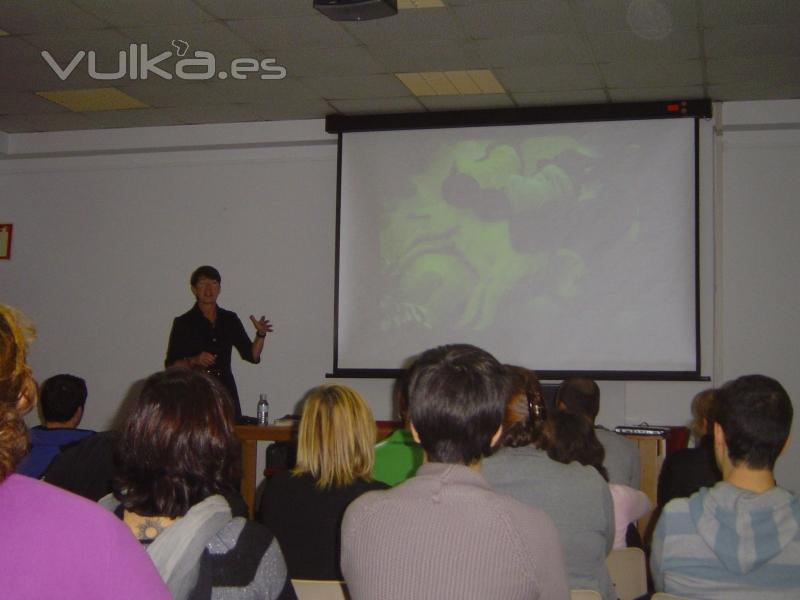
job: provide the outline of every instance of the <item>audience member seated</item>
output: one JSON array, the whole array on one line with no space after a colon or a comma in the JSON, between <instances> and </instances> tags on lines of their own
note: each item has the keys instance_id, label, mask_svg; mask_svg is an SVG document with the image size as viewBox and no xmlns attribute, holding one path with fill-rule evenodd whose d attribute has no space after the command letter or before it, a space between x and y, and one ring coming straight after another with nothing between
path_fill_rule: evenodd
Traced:
<instances>
[{"instance_id":1,"label":"audience member seated","mask_svg":"<svg viewBox=\"0 0 800 600\"><path fill-rule=\"evenodd\" d=\"M76 429L82 420L87 393L87 388L84 379L72 375L62 374L48 378L40 388L40 402L44 426L35 426L29 430L30 451L17 467L17 472L38 479L43 475L54 458L66 447L76 443L94 434L92 430Z\"/></svg>"},{"instance_id":2,"label":"audience member seated","mask_svg":"<svg viewBox=\"0 0 800 600\"><path fill-rule=\"evenodd\" d=\"M414 437L423 447L427 460L410 479L388 491L366 493L348 507L342 527L342 569L353 600L413 598L417 599L502 600L566 600L569 595L561 545L554 523L543 511L493 491L480 472L481 461L500 440L505 403L510 391L507 370L489 354L471 345L452 345L429 350L418 357L409 374L409 427Z\"/></svg>"},{"instance_id":3,"label":"audience member seated","mask_svg":"<svg viewBox=\"0 0 800 600\"><path fill-rule=\"evenodd\" d=\"M55 457L42 478L51 484L89 499L95 502L112 492L112 480L116 472L115 453L120 435L115 431L104 431L88 437L64 450Z\"/></svg>"},{"instance_id":4,"label":"audience member seated","mask_svg":"<svg viewBox=\"0 0 800 600\"><path fill-rule=\"evenodd\" d=\"M614 518L611 495L607 483L595 469L575 463L564 464L553 460L540 448L545 412L540 385L534 373L517 367L512 370L514 383L512 393L506 406L503 427L502 448L482 463L482 473L494 489L542 510L551 517L557 528L563 545L569 585L570 589L589 589L599 591L605 600L615 600L612 583L606 565L606 557L611 549L614 536Z\"/></svg>"},{"instance_id":5,"label":"audience member seated","mask_svg":"<svg viewBox=\"0 0 800 600\"><path fill-rule=\"evenodd\" d=\"M715 394L713 389L708 389L696 395L692 402L692 411L693 419L690 425L690 430L696 443L695 447L681 449L667 455L663 463L658 482L658 504L661 508L674 498L690 496L703 487L712 487L722 478L714 456L713 429L715 406Z\"/></svg>"},{"instance_id":6,"label":"audience member seated","mask_svg":"<svg viewBox=\"0 0 800 600\"><path fill-rule=\"evenodd\" d=\"M545 424L543 445L551 459L567 464L575 462L592 467L607 481L608 475L604 466L604 448L598 439L593 428L588 420L578 415L559 411ZM613 507L614 537L613 548L626 547L626 532L631 524L646 514L651 509L649 499L643 492L624 485L609 483L608 487L611 495Z\"/></svg>"},{"instance_id":7,"label":"audience member seated","mask_svg":"<svg viewBox=\"0 0 800 600\"><path fill-rule=\"evenodd\" d=\"M21 315L7 306L0 305L0 531L0 597L12 599L106 600L110 598L128 600L168 600L171 596L150 560L124 525L94 503L37 480L14 473L15 468L27 451L27 429L22 418L37 402L37 388L26 361L27 342L33 335L33 329Z\"/></svg>"},{"instance_id":8,"label":"audience member seated","mask_svg":"<svg viewBox=\"0 0 800 600\"><path fill-rule=\"evenodd\" d=\"M605 451L605 460L604 465L608 473L608 479L611 483L626 485L635 489L640 489L640 459L638 450L634 443L622 436L595 424L599 412L600 400L599 386L590 378L576 377L563 380L556 393L556 405L558 409L584 416L595 426L595 432Z\"/></svg>"},{"instance_id":9,"label":"audience member seated","mask_svg":"<svg viewBox=\"0 0 800 600\"><path fill-rule=\"evenodd\" d=\"M416 443L407 427L407 386L408 372L406 369L401 376L394 382L393 395L403 427L396 430L375 446L375 463L373 471L373 478L392 486L399 484L415 474L424 459L423 449Z\"/></svg>"},{"instance_id":10,"label":"audience member seated","mask_svg":"<svg viewBox=\"0 0 800 600\"><path fill-rule=\"evenodd\" d=\"M724 478L712 488L703 488L688 498L676 498L666 505L657 524L652 544L650 564L656 591L702 600L786 600L800 598L800 500L790 492L776 485L773 472L776 461L787 445L793 416L793 408L787 392L777 381L762 375L747 375L728 383L716 392L716 421L713 427L715 457Z\"/></svg>"},{"instance_id":11,"label":"audience member seated","mask_svg":"<svg viewBox=\"0 0 800 600\"><path fill-rule=\"evenodd\" d=\"M240 479L241 459L233 428L234 418L233 406L226 391L218 381L198 371L182 367L173 367L148 378L122 428L119 450L119 470L113 484L115 492L101 500L101 504L114 511L146 549L175 599L200 598L240 599L251 598L295 598L279 544L262 525L232 515L231 507L223 495L233 494Z\"/></svg>"},{"instance_id":12,"label":"audience member seated","mask_svg":"<svg viewBox=\"0 0 800 600\"><path fill-rule=\"evenodd\" d=\"M291 578L299 579L342 579L339 563L340 551L340 527L345 510L353 500L369 490L386 489L386 484L372 480L376 426L371 410L357 392L343 385L324 385L311 390L306 396L298 432L297 465L292 471L280 471L265 484L257 518L275 533L283 549Z\"/></svg>"}]
</instances>

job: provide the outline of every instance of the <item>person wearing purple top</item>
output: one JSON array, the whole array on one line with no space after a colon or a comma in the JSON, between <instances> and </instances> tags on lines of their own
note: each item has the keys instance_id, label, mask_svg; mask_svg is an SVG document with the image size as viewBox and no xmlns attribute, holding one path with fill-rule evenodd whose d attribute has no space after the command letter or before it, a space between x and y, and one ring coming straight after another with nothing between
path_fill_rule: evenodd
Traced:
<instances>
[{"instance_id":1,"label":"person wearing purple top","mask_svg":"<svg viewBox=\"0 0 800 600\"><path fill-rule=\"evenodd\" d=\"M0 596L17 600L56 598L60 600L128 599L169 600L170 594L150 559L127 528L98 505L45 483L14 473L15 467L27 451L28 441L23 416L37 403L37 386L25 361L27 342L33 335L33 329L21 315L9 307L0 304L0 532Z\"/></svg>"}]
</instances>

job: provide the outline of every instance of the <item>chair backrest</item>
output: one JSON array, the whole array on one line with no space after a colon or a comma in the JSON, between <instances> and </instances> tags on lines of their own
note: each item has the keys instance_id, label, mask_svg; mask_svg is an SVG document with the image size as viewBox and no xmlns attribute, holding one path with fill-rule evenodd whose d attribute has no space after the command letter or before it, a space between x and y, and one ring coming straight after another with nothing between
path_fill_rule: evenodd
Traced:
<instances>
[{"instance_id":1,"label":"chair backrest","mask_svg":"<svg viewBox=\"0 0 800 600\"><path fill-rule=\"evenodd\" d=\"M571 600L602 600L602 597L600 593L594 590L584 589L570 589L571 596Z\"/></svg>"},{"instance_id":2,"label":"chair backrest","mask_svg":"<svg viewBox=\"0 0 800 600\"><path fill-rule=\"evenodd\" d=\"M683 597L677 596L663 592L659 592L654 594L651 598L651 600L690 600Z\"/></svg>"},{"instance_id":3,"label":"chair backrest","mask_svg":"<svg viewBox=\"0 0 800 600\"><path fill-rule=\"evenodd\" d=\"M606 562L611 579L614 584L616 593L620 600L632 600L647 593L646 561L644 552L639 548L629 547L625 548L613 549L607 558Z\"/></svg>"},{"instance_id":4,"label":"chair backrest","mask_svg":"<svg viewBox=\"0 0 800 600\"><path fill-rule=\"evenodd\" d=\"M349 600L345 582L336 580L315 580L291 579L298 600Z\"/></svg>"}]
</instances>

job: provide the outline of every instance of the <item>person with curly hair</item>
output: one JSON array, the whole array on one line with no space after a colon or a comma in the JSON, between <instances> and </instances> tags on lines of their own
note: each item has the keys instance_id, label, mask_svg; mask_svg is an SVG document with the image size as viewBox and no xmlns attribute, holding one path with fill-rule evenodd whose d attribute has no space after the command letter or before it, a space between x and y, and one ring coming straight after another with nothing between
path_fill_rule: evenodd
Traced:
<instances>
[{"instance_id":1,"label":"person with curly hair","mask_svg":"<svg viewBox=\"0 0 800 600\"><path fill-rule=\"evenodd\" d=\"M12 308L0 304L0 531L0 588L3 597L19 600L46 598L69 600L141 599L168 600L171 596L151 561L125 527L96 504L40 481L14 473L16 466L28 450L27 429L22 417L37 403L38 389L26 360L27 345L35 333L26 318Z\"/></svg>"}]
</instances>

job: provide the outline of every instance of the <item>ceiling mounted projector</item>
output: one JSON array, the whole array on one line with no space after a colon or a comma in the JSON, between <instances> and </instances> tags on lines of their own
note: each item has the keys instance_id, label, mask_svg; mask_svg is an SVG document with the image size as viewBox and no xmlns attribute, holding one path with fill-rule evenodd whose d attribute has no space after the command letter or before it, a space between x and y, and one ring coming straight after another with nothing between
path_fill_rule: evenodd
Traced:
<instances>
[{"instance_id":1,"label":"ceiling mounted projector","mask_svg":"<svg viewBox=\"0 0 800 600\"><path fill-rule=\"evenodd\" d=\"M331 20L340 21L358 21L382 18L397 15L397 0L313 0L313 7Z\"/></svg>"}]
</instances>

